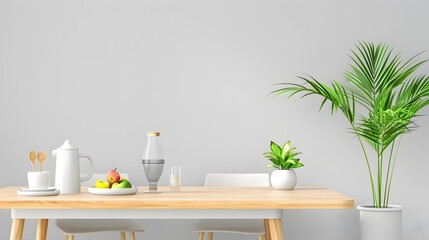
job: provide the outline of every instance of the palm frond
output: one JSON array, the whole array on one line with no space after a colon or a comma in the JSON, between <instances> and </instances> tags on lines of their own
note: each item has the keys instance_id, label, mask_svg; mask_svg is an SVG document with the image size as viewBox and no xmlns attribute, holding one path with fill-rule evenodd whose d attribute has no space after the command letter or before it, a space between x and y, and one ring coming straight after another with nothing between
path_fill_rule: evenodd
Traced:
<instances>
[{"instance_id":1,"label":"palm frond","mask_svg":"<svg viewBox=\"0 0 429 240\"><path fill-rule=\"evenodd\" d=\"M378 107L371 105L377 101L378 96L385 96L386 93L391 95L394 88L406 82L410 75L427 60L419 61L415 62L415 59L419 54L412 57L403 63L400 58L400 54L392 55L393 49L389 49L388 44L381 44L375 45L372 43L360 42L356 45L357 51L352 51L352 55L349 56L355 65L350 65L351 70L346 72L344 76L346 81L350 83L355 88L351 88L351 92L353 92L360 104L366 108Z\"/></svg>"},{"instance_id":2,"label":"palm frond","mask_svg":"<svg viewBox=\"0 0 429 240\"><path fill-rule=\"evenodd\" d=\"M369 118L363 119L359 126L356 129L356 133L360 136L375 150L380 147L382 153L397 137L405 132L410 131L409 125L413 122L411 120L414 114L415 113L402 109L395 111L389 109L389 110L374 112L376 113L371 113Z\"/></svg>"},{"instance_id":3,"label":"palm frond","mask_svg":"<svg viewBox=\"0 0 429 240\"><path fill-rule=\"evenodd\" d=\"M429 96L429 77L424 75L422 76L416 77L403 84L398 92L395 104L395 108L408 108L414 105L415 109L415 112L417 112L424 107L428 105L427 100L428 102Z\"/></svg>"},{"instance_id":4,"label":"palm frond","mask_svg":"<svg viewBox=\"0 0 429 240\"><path fill-rule=\"evenodd\" d=\"M335 113L339 108L349 121L351 123L353 123L355 119L355 101L354 94L347 91L345 87L334 81L332 84L332 88L320 82L313 77L309 76L310 77L298 77L305 82L303 84L289 83L281 83L286 86L271 93L279 95L284 94L289 94L289 97L293 96L299 93L304 93L300 98L306 97L312 95L320 95L323 99L321 104L319 110L322 109L325 104L328 100L331 102L331 114Z\"/></svg>"}]
</instances>

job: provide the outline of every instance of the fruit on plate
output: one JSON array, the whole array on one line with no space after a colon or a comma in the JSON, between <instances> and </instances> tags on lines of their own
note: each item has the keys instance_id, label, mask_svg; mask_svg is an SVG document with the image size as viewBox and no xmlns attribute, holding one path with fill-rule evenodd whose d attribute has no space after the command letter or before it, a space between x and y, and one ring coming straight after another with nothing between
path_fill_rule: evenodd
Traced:
<instances>
[{"instance_id":1,"label":"fruit on plate","mask_svg":"<svg viewBox=\"0 0 429 240\"><path fill-rule=\"evenodd\" d=\"M121 179L121 180L113 184L111 188L132 188L132 184L126 179Z\"/></svg>"},{"instance_id":2,"label":"fruit on plate","mask_svg":"<svg viewBox=\"0 0 429 240\"><path fill-rule=\"evenodd\" d=\"M106 189L113 188L132 188L132 185L129 180L125 179L126 178L121 178L119 172L116 171L117 168L110 170L107 174L107 178L106 176L107 181L100 180L96 180L95 184L95 188L108 188Z\"/></svg>"},{"instance_id":3,"label":"fruit on plate","mask_svg":"<svg viewBox=\"0 0 429 240\"><path fill-rule=\"evenodd\" d=\"M110 186L111 186L109 182L100 180L96 180L95 185L96 188L110 188Z\"/></svg>"},{"instance_id":4,"label":"fruit on plate","mask_svg":"<svg viewBox=\"0 0 429 240\"><path fill-rule=\"evenodd\" d=\"M117 168L110 170L107 174L107 181L111 184L113 184L119 181L121 177L120 176L119 172L116 171Z\"/></svg>"}]
</instances>

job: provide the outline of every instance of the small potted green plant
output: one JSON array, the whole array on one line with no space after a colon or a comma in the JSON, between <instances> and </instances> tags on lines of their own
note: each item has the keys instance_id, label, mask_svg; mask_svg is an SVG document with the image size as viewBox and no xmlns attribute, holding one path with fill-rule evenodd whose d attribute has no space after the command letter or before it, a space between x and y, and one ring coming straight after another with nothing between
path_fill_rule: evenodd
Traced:
<instances>
[{"instance_id":1,"label":"small potted green plant","mask_svg":"<svg viewBox=\"0 0 429 240\"><path fill-rule=\"evenodd\" d=\"M272 172L270 180L272 187L276 189L282 189L291 190L295 188L297 181L297 177L294 168L298 168L304 166L297 157L302 152L295 152L296 148L292 147L289 140L281 147L277 144L271 140L270 147L271 152L265 152L263 155L273 163L266 166L268 167L277 168Z\"/></svg>"}]
</instances>

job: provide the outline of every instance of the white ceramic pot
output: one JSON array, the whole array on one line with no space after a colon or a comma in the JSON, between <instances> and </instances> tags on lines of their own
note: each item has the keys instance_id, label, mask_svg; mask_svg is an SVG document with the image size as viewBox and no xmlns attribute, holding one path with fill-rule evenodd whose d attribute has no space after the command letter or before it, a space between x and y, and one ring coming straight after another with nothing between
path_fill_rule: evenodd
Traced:
<instances>
[{"instance_id":1,"label":"white ceramic pot","mask_svg":"<svg viewBox=\"0 0 429 240\"><path fill-rule=\"evenodd\" d=\"M295 171L292 169L288 170L274 170L271 175L270 181L273 188L276 189L291 190L295 188L297 181L297 177Z\"/></svg>"},{"instance_id":2,"label":"white ceramic pot","mask_svg":"<svg viewBox=\"0 0 429 240\"><path fill-rule=\"evenodd\" d=\"M375 208L371 206L360 205L356 208L360 211L360 222L361 240L402 240L402 213L403 209L401 206L391 205L387 208Z\"/></svg>"}]
</instances>

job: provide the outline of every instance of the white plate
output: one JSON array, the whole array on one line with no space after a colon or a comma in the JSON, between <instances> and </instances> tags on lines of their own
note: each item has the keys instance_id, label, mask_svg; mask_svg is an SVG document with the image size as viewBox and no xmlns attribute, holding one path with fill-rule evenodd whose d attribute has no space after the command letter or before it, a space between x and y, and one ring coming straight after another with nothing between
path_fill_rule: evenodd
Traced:
<instances>
[{"instance_id":1,"label":"white plate","mask_svg":"<svg viewBox=\"0 0 429 240\"><path fill-rule=\"evenodd\" d=\"M60 192L60 190L58 189L56 189L52 191L51 190L45 191L36 191L38 192L30 191L25 191L19 190L17 191L18 195L27 196L54 196L59 194Z\"/></svg>"},{"instance_id":2,"label":"white plate","mask_svg":"<svg viewBox=\"0 0 429 240\"><path fill-rule=\"evenodd\" d=\"M92 194L99 195L132 195L137 193L138 191L138 187L134 186L131 187L133 188L102 188L88 187L88 192Z\"/></svg>"},{"instance_id":3,"label":"white plate","mask_svg":"<svg viewBox=\"0 0 429 240\"><path fill-rule=\"evenodd\" d=\"M27 192L45 192L50 191L54 191L57 189L54 187L50 187L47 189L32 189L26 188L20 189L20 191Z\"/></svg>"}]
</instances>

